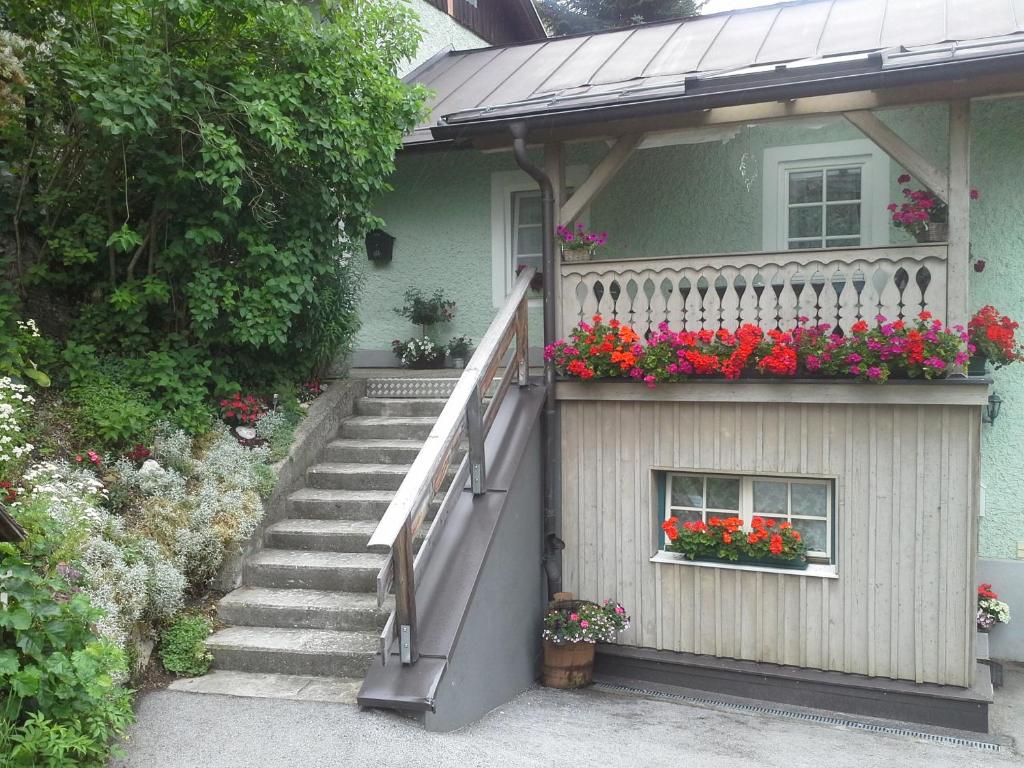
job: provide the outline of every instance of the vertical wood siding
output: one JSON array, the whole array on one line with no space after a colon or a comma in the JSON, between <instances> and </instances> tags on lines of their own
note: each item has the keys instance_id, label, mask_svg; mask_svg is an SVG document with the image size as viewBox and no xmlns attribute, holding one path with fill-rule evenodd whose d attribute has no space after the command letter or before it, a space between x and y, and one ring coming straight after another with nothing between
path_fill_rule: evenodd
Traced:
<instances>
[{"instance_id":1,"label":"vertical wood siding","mask_svg":"<svg viewBox=\"0 0 1024 768\"><path fill-rule=\"evenodd\" d=\"M564 588L588 599L617 598L631 610L634 624L619 642L630 645L942 684L969 686L973 673L975 516L977 511L979 410L969 406L687 403L628 401L562 401ZM786 573L749 572L649 562L658 548L660 514L652 467L748 473L808 474L835 477L838 580Z\"/></svg>"}]
</instances>

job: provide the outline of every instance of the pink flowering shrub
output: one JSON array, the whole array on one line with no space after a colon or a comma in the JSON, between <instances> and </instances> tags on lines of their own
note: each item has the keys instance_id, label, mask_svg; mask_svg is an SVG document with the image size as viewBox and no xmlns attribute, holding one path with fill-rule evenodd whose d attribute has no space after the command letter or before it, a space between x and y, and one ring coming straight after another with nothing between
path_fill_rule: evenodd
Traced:
<instances>
[{"instance_id":1,"label":"pink flowering shrub","mask_svg":"<svg viewBox=\"0 0 1024 768\"><path fill-rule=\"evenodd\" d=\"M945 202L926 190L915 190L905 186L901 191L906 201L900 204L893 202L886 207L890 212L893 226L899 229L903 229L916 236L927 229L929 223L946 223L948 219L948 207ZM911 180L910 174L903 174L896 180L901 184L908 184ZM977 200L979 196L978 189L971 188L970 193L971 200Z\"/></svg>"},{"instance_id":2,"label":"pink flowering shrub","mask_svg":"<svg viewBox=\"0 0 1024 768\"><path fill-rule=\"evenodd\" d=\"M557 226L556 233L563 250L585 250L593 252L597 248L606 244L608 236L606 232L592 233L587 231L582 223L578 223L575 229L561 225Z\"/></svg>"}]
</instances>

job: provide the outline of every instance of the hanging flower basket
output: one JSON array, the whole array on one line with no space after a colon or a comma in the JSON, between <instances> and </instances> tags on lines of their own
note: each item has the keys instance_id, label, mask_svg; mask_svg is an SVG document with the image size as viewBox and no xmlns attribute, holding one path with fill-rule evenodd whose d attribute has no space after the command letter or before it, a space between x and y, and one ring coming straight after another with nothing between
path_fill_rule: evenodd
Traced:
<instances>
[{"instance_id":1,"label":"hanging flower basket","mask_svg":"<svg viewBox=\"0 0 1024 768\"><path fill-rule=\"evenodd\" d=\"M918 243L935 243L948 242L949 230L949 226L947 222L927 222L922 228L915 231L914 234Z\"/></svg>"}]
</instances>

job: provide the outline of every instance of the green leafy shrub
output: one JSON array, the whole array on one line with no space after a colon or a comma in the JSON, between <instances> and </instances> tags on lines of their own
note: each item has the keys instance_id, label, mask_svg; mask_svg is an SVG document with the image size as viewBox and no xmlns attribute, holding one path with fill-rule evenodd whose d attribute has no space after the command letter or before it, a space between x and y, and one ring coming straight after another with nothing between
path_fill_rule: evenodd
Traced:
<instances>
[{"instance_id":1,"label":"green leafy shrub","mask_svg":"<svg viewBox=\"0 0 1024 768\"><path fill-rule=\"evenodd\" d=\"M38 573L13 544L0 544L0 592L7 606L0 614L0 766L105 766L112 741L123 734L132 719L131 694L115 682L125 671L123 654L114 644L98 639L90 627L101 615L75 586L76 574L69 566Z\"/></svg>"},{"instance_id":2,"label":"green leafy shrub","mask_svg":"<svg viewBox=\"0 0 1024 768\"><path fill-rule=\"evenodd\" d=\"M104 450L116 450L141 442L147 442L155 414L138 393L108 377L97 375L90 382L80 384L67 391L66 398L73 407L72 417L75 422L71 425L75 437L81 444Z\"/></svg>"},{"instance_id":3,"label":"green leafy shrub","mask_svg":"<svg viewBox=\"0 0 1024 768\"><path fill-rule=\"evenodd\" d=\"M200 676L207 672L213 657L206 647L205 642L211 631L211 624L205 617L192 615L180 617L161 633L159 649L161 660L166 670L180 676Z\"/></svg>"},{"instance_id":4,"label":"green leafy shrub","mask_svg":"<svg viewBox=\"0 0 1024 768\"><path fill-rule=\"evenodd\" d=\"M394 153L420 116L425 92L400 81L396 66L415 52L419 39L414 11L398 1L356 3L328 0L314 5L271 0L135 1L129 3L11 0L4 4L3 24L33 52L22 61L10 120L0 119L0 164L10 172L0 179L0 221L18 221L13 245L17 294L29 288L59 299L68 336L118 358L138 359L156 370L146 385L177 424L191 429L200 412L193 392L244 370L243 388L260 387L283 373L304 377L349 345L357 326L352 256L366 231L379 224L372 211L394 168ZM202 372L175 350L194 350ZM179 378L169 377L168 356L180 370Z\"/></svg>"}]
</instances>

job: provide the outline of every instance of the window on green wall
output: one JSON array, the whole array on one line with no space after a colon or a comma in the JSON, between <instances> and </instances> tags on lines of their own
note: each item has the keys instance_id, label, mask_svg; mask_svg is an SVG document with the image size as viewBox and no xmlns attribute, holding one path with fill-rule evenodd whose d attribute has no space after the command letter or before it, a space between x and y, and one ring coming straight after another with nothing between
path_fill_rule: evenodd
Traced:
<instances>
[{"instance_id":1,"label":"window on green wall","mask_svg":"<svg viewBox=\"0 0 1024 768\"><path fill-rule=\"evenodd\" d=\"M541 201L539 192L528 191L512 192L512 227L511 231L513 263L512 267L513 275L525 267L532 267L540 272L542 267L542 244Z\"/></svg>"},{"instance_id":2,"label":"window on green wall","mask_svg":"<svg viewBox=\"0 0 1024 768\"><path fill-rule=\"evenodd\" d=\"M692 472L660 472L658 479L662 521L674 516L682 522L699 520L707 523L711 517L738 517L743 520L745 529L749 530L754 516L789 523L800 532L807 547L808 559L815 562L834 563L834 481L827 479L786 476L736 475Z\"/></svg>"},{"instance_id":3,"label":"window on green wall","mask_svg":"<svg viewBox=\"0 0 1024 768\"><path fill-rule=\"evenodd\" d=\"M765 150L763 200L764 250L814 249L886 245L889 240L889 230L885 207L889 196L889 158L869 140L857 140L822 144L776 147Z\"/></svg>"}]
</instances>

